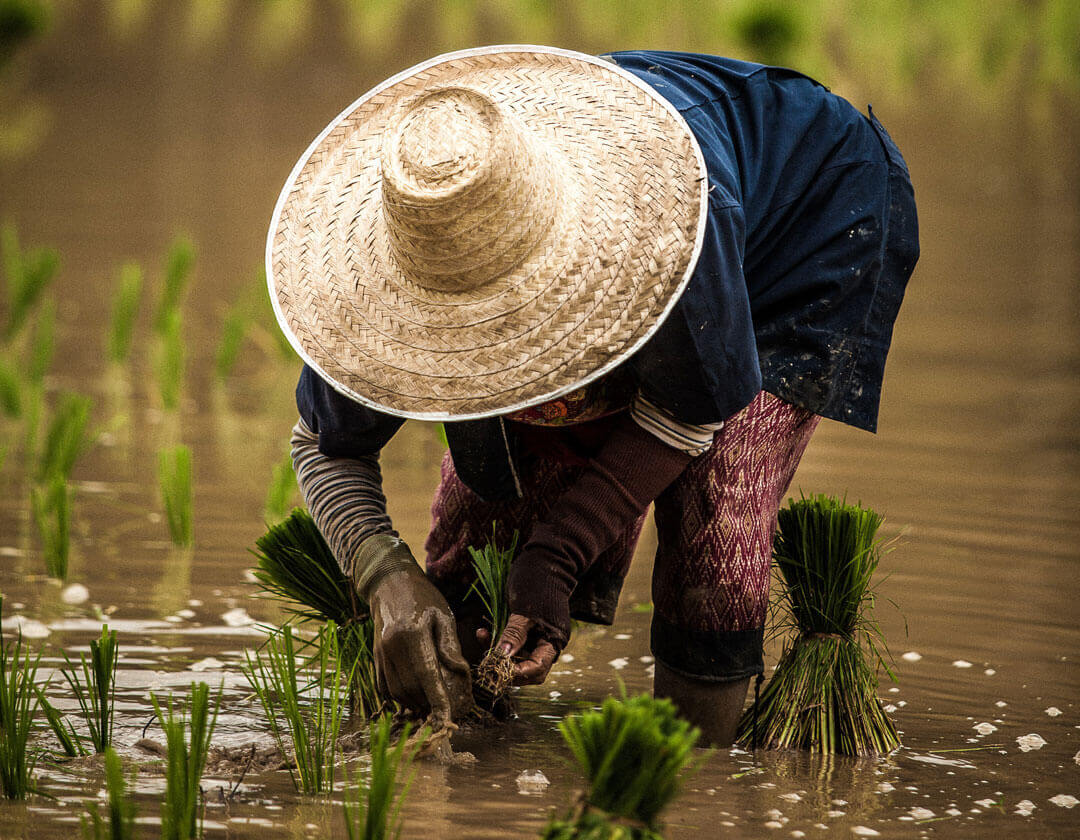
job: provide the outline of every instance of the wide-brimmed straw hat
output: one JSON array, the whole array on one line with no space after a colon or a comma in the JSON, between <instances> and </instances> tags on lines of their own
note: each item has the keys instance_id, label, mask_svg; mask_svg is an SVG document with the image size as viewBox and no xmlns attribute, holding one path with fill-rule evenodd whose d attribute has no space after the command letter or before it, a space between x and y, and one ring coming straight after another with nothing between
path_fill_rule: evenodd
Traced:
<instances>
[{"instance_id":1,"label":"wide-brimmed straw hat","mask_svg":"<svg viewBox=\"0 0 1080 840\"><path fill-rule=\"evenodd\" d=\"M647 84L608 61L571 51L537 46L496 46L445 54L410 68L373 89L345 109L314 141L295 166L277 202L267 244L267 279L279 322L300 356L338 390L362 404L396 415L432 420L464 419L502 413L546 401L592 381L632 355L659 327L687 283L701 249L708 183L699 146L679 112Z\"/></svg>"}]
</instances>

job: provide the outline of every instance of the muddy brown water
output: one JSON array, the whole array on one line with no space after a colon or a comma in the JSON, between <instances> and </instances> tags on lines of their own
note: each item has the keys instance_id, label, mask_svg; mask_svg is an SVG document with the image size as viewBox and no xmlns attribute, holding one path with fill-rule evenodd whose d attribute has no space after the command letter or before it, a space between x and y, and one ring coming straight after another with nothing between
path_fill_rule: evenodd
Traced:
<instances>
[{"instance_id":1,"label":"muddy brown water","mask_svg":"<svg viewBox=\"0 0 1080 840\"><path fill-rule=\"evenodd\" d=\"M899 682L880 689L903 733L904 748L886 759L862 761L721 750L711 756L668 814L669 837L845 836L1070 837L1080 833L1080 808L1065 807L1080 793L1080 229L1075 103L1034 115L1014 96L991 110L942 89L878 111L909 158L920 204L924 254L897 325L878 436L824 422L810 446L792 490L840 493L881 510L902 541L883 563L878 616L895 656ZM406 42L395 56L365 63L319 27L288 60L237 54L229 39L200 51L185 47L167 18L151 23L150 37L121 39L92 10L66 19L21 65L26 90L51 113L51 128L33 153L0 167L0 217L16 220L26 241L55 244L65 259L59 286L59 346L48 388L91 392L104 435L77 465L71 580L89 587L89 604L68 607L40 572L20 460L13 454L0 472L0 579L7 630L17 615L28 634L44 635L49 668L58 649L85 650L105 611L121 642L117 741L128 756L150 716L149 691L183 693L194 679L224 684L225 704L215 743L235 745L266 739L266 727L237 669L244 650L262 637L246 620L280 619L245 579L272 465L284 454L296 368L249 344L226 388L213 385L210 369L223 313L254 277L276 191L304 146L340 108L381 77L427 55L422 45ZM521 720L460 743L480 758L475 768L421 765L405 813L405 837L534 837L549 812L568 804L578 783L555 727L563 714L596 704L623 680L630 691L649 689L648 613L651 534L645 533L614 628L580 631L546 685L519 692ZM191 232L200 260L185 312L189 370L179 419L158 411L147 324L140 325L135 359L126 373L106 372L100 351L114 267L126 256L154 265L175 229ZM296 796L284 772L248 775L231 803L220 800L232 779L206 779L208 837L344 837L337 806ZM422 546L441 449L431 428L410 422L384 453L384 474L394 522L412 545ZM102 783L94 770L42 766L40 783L56 799L0 804L0 838L65 838ZM196 547L187 553L169 546L156 497L155 450L178 438L194 447ZM136 783L141 816L153 823L162 783L148 771ZM544 771L552 785L536 795L520 794L515 778L532 768ZM1033 733L1046 745L1024 752L1017 739ZM873 84L852 94L872 98Z\"/></svg>"}]
</instances>

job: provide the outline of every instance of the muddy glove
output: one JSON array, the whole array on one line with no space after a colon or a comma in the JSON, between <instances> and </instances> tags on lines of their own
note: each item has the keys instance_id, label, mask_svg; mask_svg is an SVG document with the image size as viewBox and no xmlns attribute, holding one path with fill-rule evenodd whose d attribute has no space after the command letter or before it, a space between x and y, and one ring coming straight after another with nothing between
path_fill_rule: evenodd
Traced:
<instances>
[{"instance_id":1,"label":"muddy glove","mask_svg":"<svg viewBox=\"0 0 1080 840\"><path fill-rule=\"evenodd\" d=\"M529 540L511 566L508 582L510 621L500 640L499 650L512 655L532 640L527 659L516 666L516 682L542 682L558 651L568 642L570 629L569 597L577 582L597 557L643 514L651 502L675 480L692 459L690 455L666 445L626 415L616 423L598 453L588 463L575 483L561 495L544 519L534 526Z\"/></svg>"},{"instance_id":2,"label":"muddy glove","mask_svg":"<svg viewBox=\"0 0 1080 840\"><path fill-rule=\"evenodd\" d=\"M370 606L374 624L374 654L378 678L387 694L412 709L444 721L459 719L473 706L468 664L461 655L453 615L445 599L423 573L403 540L386 534L377 534L366 539L357 551L355 568L359 569L356 591Z\"/></svg>"}]
</instances>

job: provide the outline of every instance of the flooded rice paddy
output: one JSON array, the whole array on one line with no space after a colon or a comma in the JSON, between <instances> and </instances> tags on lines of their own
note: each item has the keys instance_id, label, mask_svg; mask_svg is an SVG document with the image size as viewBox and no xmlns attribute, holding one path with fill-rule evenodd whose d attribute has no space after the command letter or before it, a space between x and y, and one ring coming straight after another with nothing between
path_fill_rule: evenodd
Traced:
<instances>
[{"instance_id":1,"label":"flooded rice paddy","mask_svg":"<svg viewBox=\"0 0 1080 840\"><path fill-rule=\"evenodd\" d=\"M1071 837L1080 832L1080 419L1080 207L1076 107L1040 118L1011 103L991 113L937 89L921 100L876 109L908 157L920 204L924 251L897 326L877 437L824 422L807 451L792 491L840 493L882 511L900 544L882 563L877 614L896 659L897 685L884 681L880 692L902 731L903 749L873 761L722 750L712 754L668 815L669 837ZM164 783L135 745L152 715L148 693L183 695L194 679L225 687L215 746L270 743L263 716L239 671L244 651L263 639L257 623L281 621L279 608L254 596L248 549L261 532L266 489L294 419L295 364L282 360L268 333L254 333L224 384L211 373L225 312L255 282L272 201L297 155L340 107L387 74L427 55L416 45L370 67L334 50L300 51L287 63L239 57L224 46L192 58L160 22L151 39L116 42L93 14L36 48L28 87L51 115L51 127L33 152L0 166L0 217L16 221L25 241L59 248L57 355L46 383L51 392L73 388L94 397L97 441L75 464L70 583L86 586L86 599L45 579L19 458L10 454L0 473L0 577L5 623L45 650L44 672L59 665L58 651L83 652L106 620L120 638L116 739L122 754L148 764L135 783L141 816L152 823ZM622 681L631 692L649 689L649 566L654 540L645 533L613 628L581 629L545 685L519 691L520 720L458 739L479 761L472 766L421 765L404 813L406 837L534 837L552 809L568 805L578 782L555 726L564 714L596 704ZM198 264L183 316L188 359L181 408L162 412L154 380L150 327L141 320L130 366L108 369L101 350L116 266L126 257L142 260L153 278L175 230L187 231L198 248ZM277 771L236 776L207 775L207 837L344 837L337 805L296 796L286 773ZM410 422L384 452L383 471L394 523L411 545L422 546L442 450L433 428ZM0 838L70 838L86 801L103 787L96 764L41 766L40 785L54 798L0 804ZM196 545L183 551L170 543L156 489L156 452L180 440L193 448ZM541 770L551 785L517 784L522 772ZM54 684L49 697L66 712L75 702Z\"/></svg>"}]
</instances>

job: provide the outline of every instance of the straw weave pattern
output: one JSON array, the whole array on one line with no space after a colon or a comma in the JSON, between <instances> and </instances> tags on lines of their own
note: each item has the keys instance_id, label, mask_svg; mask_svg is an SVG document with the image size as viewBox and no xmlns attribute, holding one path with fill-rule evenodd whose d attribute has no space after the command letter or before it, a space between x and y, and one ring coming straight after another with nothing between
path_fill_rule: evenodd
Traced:
<instances>
[{"instance_id":1,"label":"straw weave pattern","mask_svg":"<svg viewBox=\"0 0 1080 840\"><path fill-rule=\"evenodd\" d=\"M423 69L365 99L331 129L299 169L283 201L271 242L271 282L284 322L304 354L343 391L386 410L415 416L489 413L541 401L590 379L653 330L693 260L702 193L694 140L657 97L608 69L558 54L497 52L446 61Z\"/></svg>"}]
</instances>

